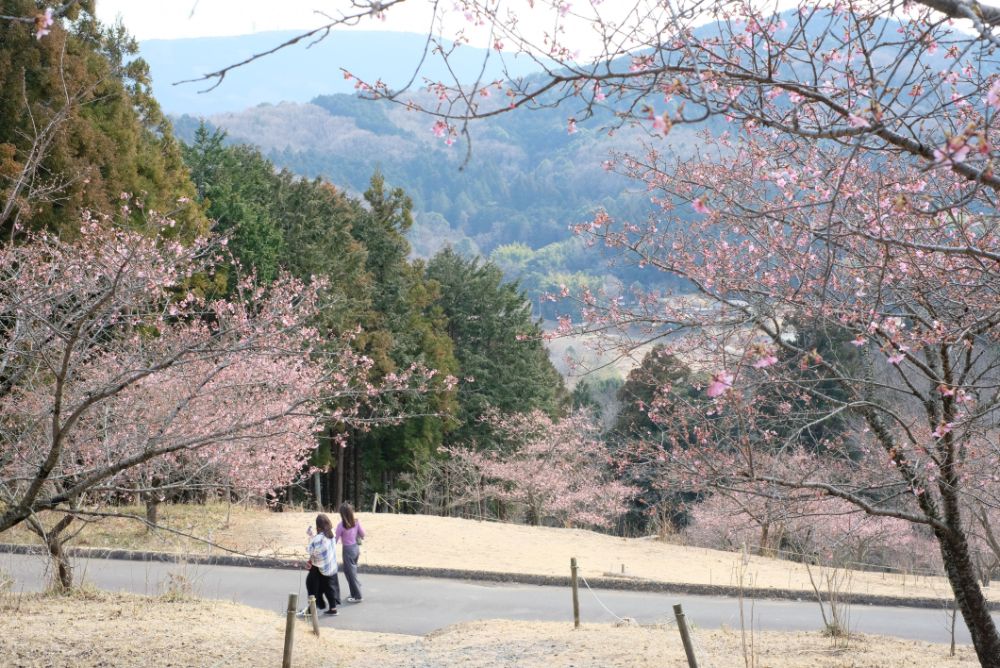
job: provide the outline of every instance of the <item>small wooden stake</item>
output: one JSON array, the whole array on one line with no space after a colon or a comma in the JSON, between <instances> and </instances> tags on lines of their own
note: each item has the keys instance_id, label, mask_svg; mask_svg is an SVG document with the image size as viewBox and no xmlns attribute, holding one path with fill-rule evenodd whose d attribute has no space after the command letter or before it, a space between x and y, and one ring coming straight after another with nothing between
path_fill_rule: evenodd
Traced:
<instances>
[{"instance_id":1,"label":"small wooden stake","mask_svg":"<svg viewBox=\"0 0 1000 668\"><path fill-rule=\"evenodd\" d=\"M314 634L318 636L320 635L318 616L316 605L316 596L309 596L309 610Z\"/></svg>"},{"instance_id":2,"label":"small wooden stake","mask_svg":"<svg viewBox=\"0 0 1000 668\"><path fill-rule=\"evenodd\" d=\"M571 560L571 577L572 595L574 624L574 628L578 629L580 626L580 620L578 594L578 573L577 561L574 556Z\"/></svg>"},{"instance_id":3,"label":"small wooden stake","mask_svg":"<svg viewBox=\"0 0 1000 668\"><path fill-rule=\"evenodd\" d=\"M289 593L286 623L282 668L292 668L292 656L297 600L297 593Z\"/></svg>"},{"instance_id":4,"label":"small wooden stake","mask_svg":"<svg viewBox=\"0 0 1000 668\"><path fill-rule=\"evenodd\" d=\"M693 647L682 608L681 604L675 604L673 607L677 624L679 630L686 655L689 668L697 668L697 661L694 652Z\"/></svg>"}]
</instances>

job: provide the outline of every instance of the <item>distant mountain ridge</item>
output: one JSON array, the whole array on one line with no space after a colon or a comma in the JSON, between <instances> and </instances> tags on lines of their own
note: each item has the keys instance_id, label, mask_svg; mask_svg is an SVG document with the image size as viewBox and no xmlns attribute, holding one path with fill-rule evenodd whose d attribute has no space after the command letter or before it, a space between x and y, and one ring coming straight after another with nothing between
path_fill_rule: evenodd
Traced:
<instances>
[{"instance_id":1,"label":"distant mountain ridge","mask_svg":"<svg viewBox=\"0 0 1000 668\"><path fill-rule=\"evenodd\" d=\"M148 40L140 42L140 56L150 64L154 94L167 114L187 114L202 116L231 111L239 111L263 103L306 102L320 95L354 92L354 83L344 79L340 68L344 67L366 79L381 79L394 87L402 86L412 78L413 68L426 44L426 34L373 31L335 31L310 47L311 40L305 40L229 73L218 87L206 93L200 93L215 82L198 82L174 85L179 81L193 79L272 48L302 32L296 31L274 31L239 36ZM463 80L473 80L479 75L487 50L464 45L455 51L454 72ZM519 76L535 71L538 67L530 60L507 57L505 64L512 75ZM448 77L446 69L435 60L427 64L424 77ZM489 80L501 76L500 62L494 53L483 76Z\"/></svg>"}]
</instances>

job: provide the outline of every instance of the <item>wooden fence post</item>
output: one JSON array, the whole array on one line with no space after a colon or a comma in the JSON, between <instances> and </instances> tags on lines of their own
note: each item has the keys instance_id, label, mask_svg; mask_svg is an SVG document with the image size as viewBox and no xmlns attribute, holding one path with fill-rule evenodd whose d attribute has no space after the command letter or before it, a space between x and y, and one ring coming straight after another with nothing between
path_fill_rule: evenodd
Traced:
<instances>
[{"instance_id":1,"label":"wooden fence post","mask_svg":"<svg viewBox=\"0 0 1000 668\"><path fill-rule=\"evenodd\" d=\"M571 560L571 575L572 597L573 606L574 628L577 629L580 627L580 620L578 594L578 570L577 561L574 556Z\"/></svg>"},{"instance_id":2,"label":"wooden fence post","mask_svg":"<svg viewBox=\"0 0 1000 668\"><path fill-rule=\"evenodd\" d=\"M316 597L311 595L309 598L309 612L311 619L314 634L318 636L320 635L318 616L316 605Z\"/></svg>"},{"instance_id":3,"label":"wooden fence post","mask_svg":"<svg viewBox=\"0 0 1000 668\"><path fill-rule=\"evenodd\" d=\"M689 668L697 668L697 662L683 611L681 604L675 604L673 608L677 624L682 640Z\"/></svg>"},{"instance_id":4,"label":"wooden fence post","mask_svg":"<svg viewBox=\"0 0 1000 668\"><path fill-rule=\"evenodd\" d=\"M292 654L293 646L297 599L297 593L290 593L288 599L288 605L287 609L282 668L291 668L292 664Z\"/></svg>"}]
</instances>

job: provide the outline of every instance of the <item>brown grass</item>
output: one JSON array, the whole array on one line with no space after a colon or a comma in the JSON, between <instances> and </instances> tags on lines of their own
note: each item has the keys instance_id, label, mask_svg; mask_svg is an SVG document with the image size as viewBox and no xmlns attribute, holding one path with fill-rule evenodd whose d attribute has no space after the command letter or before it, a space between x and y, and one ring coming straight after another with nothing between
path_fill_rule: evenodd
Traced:
<instances>
[{"instance_id":1,"label":"brown grass","mask_svg":"<svg viewBox=\"0 0 1000 668\"><path fill-rule=\"evenodd\" d=\"M68 596L33 595L0 600L0 666L55 666L135 668L197 666L277 666L281 663L284 615L226 602L191 599L170 601L127 594L90 592ZM516 666L546 668L573 666L665 667L686 665L676 628L666 626L631 626L585 625L575 632L569 623L486 621L456 625L422 637L337 630L335 619L316 639L305 622L297 621L294 666L369 668L399 666L427 668ZM822 668L845 667L916 668L976 666L972 650L961 647L957 657L950 658L944 645L857 635L846 647L835 647L818 633L756 633L759 666L774 668ZM743 665L739 632L694 630L700 664L713 667Z\"/></svg>"}]
</instances>

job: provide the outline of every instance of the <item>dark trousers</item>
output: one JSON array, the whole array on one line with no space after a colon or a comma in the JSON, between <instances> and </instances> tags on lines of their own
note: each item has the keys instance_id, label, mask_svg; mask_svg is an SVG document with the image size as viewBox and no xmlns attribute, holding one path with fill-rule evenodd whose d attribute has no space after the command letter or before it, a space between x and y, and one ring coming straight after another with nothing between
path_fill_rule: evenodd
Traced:
<instances>
[{"instance_id":1,"label":"dark trousers","mask_svg":"<svg viewBox=\"0 0 1000 668\"><path fill-rule=\"evenodd\" d=\"M335 609L340 602L339 581L336 573L329 576L324 576L316 566L312 566L309 571L306 578L306 588L308 595L316 597L316 603L317 609L322 609L326 607L329 602L329 609Z\"/></svg>"}]
</instances>

